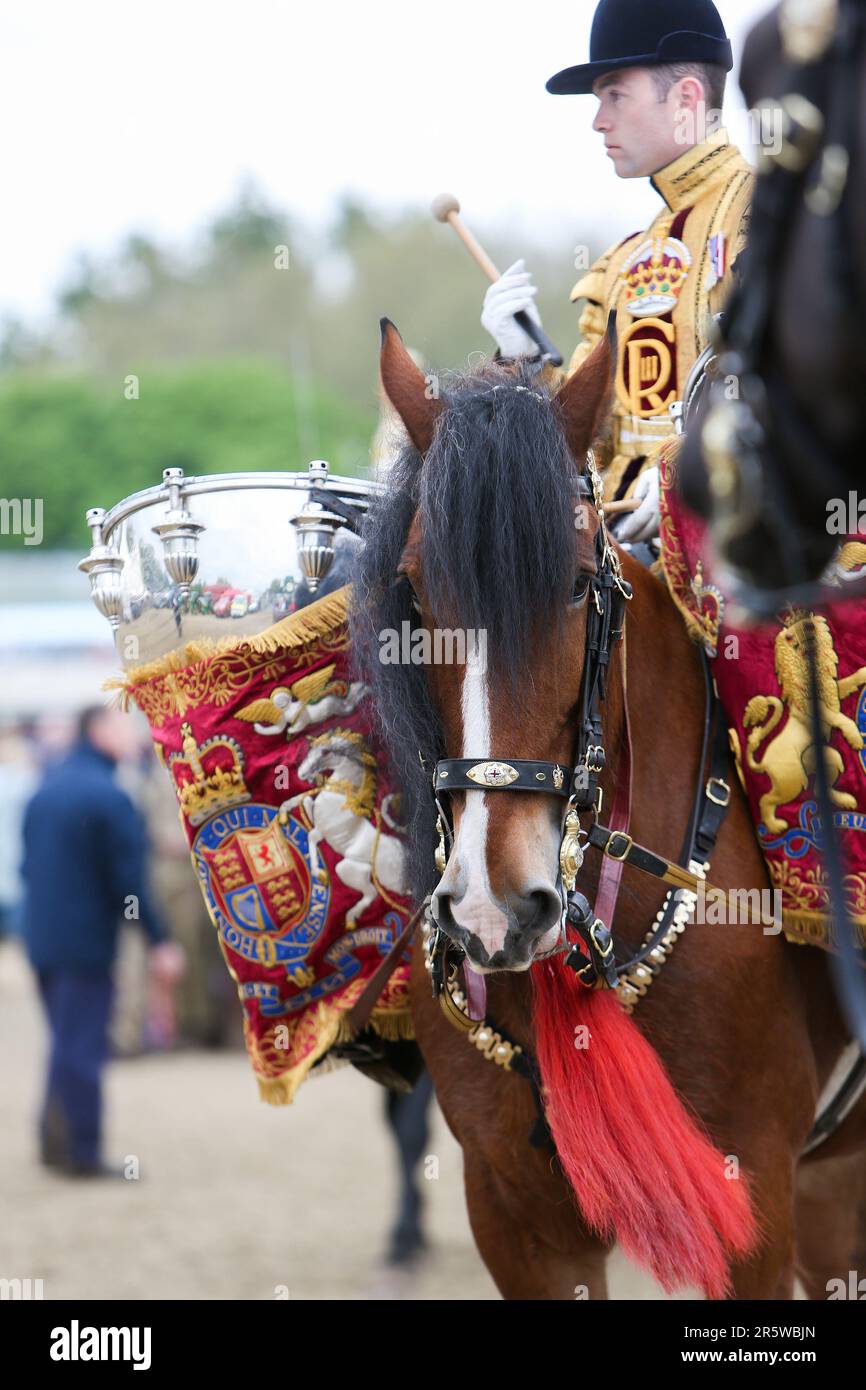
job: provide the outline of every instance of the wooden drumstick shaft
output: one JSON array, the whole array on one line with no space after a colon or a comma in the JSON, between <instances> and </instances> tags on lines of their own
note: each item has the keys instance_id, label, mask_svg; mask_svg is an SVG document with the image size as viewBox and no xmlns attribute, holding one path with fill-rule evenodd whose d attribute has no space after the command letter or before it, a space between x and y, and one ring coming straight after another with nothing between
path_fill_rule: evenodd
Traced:
<instances>
[{"instance_id":1,"label":"wooden drumstick shaft","mask_svg":"<svg viewBox=\"0 0 866 1390\"><path fill-rule=\"evenodd\" d=\"M459 203L453 195L441 194L433 202L431 209L435 218L451 225L487 278L492 282L500 279L500 272L485 250L459 217ZM562 366L563 358L541 327L524 311L520 311L512 316L518 324L539 347L543 360L554 366Z\"/></svg>"},{"instance_id":2,"label":"wooden drumstick shaft","mask_svg":"<svg viewBox=\"0 0 866 1390\"><path fill-rule=\"evenodd\" d=\"M493 282L500 278L500 272L484 249L464 223L456 211L450 211L447 215L447 220L463 242L470 254L475 260L489 280Z\"/></svg>"}]
</instances>

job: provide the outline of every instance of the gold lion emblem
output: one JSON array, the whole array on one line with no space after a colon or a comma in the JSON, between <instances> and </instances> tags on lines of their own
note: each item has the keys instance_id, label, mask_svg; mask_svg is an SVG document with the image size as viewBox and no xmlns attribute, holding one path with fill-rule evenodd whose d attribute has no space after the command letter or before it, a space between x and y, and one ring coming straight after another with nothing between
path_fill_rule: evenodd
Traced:
<instances>
[{"instance_id":1,"label":"gold lion emblem","mask_svg":"<svg viewBox=\"0 0 866 1390\"><path fill-rule=\"evenodd\" d=\"M746 760L750 771L768 776L772 787L760 799L760 817L769 832L782 833L790 827L777 814L778 807L795 801L807 787L810 778L814 775L817 755L809 716L809 678L807 660L807 626L811 623L815 636L822 733L826 742L832 729L838 730L852 749L859 753L865 743L854 721L841 711L841 701L866 684L866 666L842 679L837 679L838 660L826 618L799 611L787 619L774 640L774 666L782 697L758 694L750 699L744 711L744 725L751 730L746 742ZM835 748L827 747L831 800L839 809L857 810L857 800L850 794L836 790L834 784L845 768L842 756ZM769 738L779 724L787 707L789 717L780 732ZM761 758L755 756L763 741L768 740Z\"/></svg>"}]
</instances>

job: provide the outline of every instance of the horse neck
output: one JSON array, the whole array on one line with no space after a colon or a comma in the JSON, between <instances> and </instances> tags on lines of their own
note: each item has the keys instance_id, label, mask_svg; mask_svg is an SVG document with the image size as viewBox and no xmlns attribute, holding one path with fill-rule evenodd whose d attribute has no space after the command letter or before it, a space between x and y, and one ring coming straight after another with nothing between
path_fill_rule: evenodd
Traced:
<instances>
[{"instance_id":1,"label":"horse neck","mask_svg":"<svg viewBox=\"0 0 866 1390\"><path fill-rule=\"evenodd\" d=\"M329 768L330 773L325 784L329 792L342 794L353 813L369 819L375 804L376 778L375 769L359 764L358 760L348 757L335 757Z\"/></svg>"},{"instance_id":2,"label":"horse neck","mask_svg":"<svg viewBox=\"0 0 866 1390\"><path fill-rule=\"evenodd\" d=\"M634 589L626 620L625 650L618 653L618 661L626 666L625 696L631 740L631 809L630 832L635 840L670 859L679 857L695 793L703 730L705 689L698 648L688 635L684 622L664 585L639 563L623 556L623 571ZM622 678L616 673L611 681L610 726L605 722L605 736L616 750L612 762L613 778L624 774L625 727Z\"/></svg>"}]
</instances>

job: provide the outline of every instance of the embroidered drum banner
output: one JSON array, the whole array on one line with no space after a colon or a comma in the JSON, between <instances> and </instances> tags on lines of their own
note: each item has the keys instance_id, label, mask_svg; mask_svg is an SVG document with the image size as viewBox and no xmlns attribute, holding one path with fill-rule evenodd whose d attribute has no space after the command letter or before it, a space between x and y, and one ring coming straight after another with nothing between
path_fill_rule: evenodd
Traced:
<instances>
[{"instance_id":1,"label":"embroidered drum banner","mask_svg":"<svg viewBox=\"0 0 866 1390\"><path fill-rule=\"evenodd\" d=\"M829 753L831 800L844 858L848 909L866 945L866 603L861 599L833 603L819 611L787 609L775 623L746 628L730 622L726 597L709 576L704 523L685 507L674 486L678 440L664 447L660 458L662 562L671 592L693 636L705 645L727 720L738 775L745 790L773 887L780 893L784 931L791 940L830 947L829 894L821 853L822 835L814 783L816 751L810 726L806 640L807 624L814 630L818 660L822 726ZM866 566L866 544L851 538L838 551L834 566L840 584Z\"/></svg>"},{"instance_id":2,"label":"embroidered drum banner","mask_svg":"<svg viewBox=\"0 0 866 1390\"><path fill-rule=\"evenodd\" d=\"M346 1039L345 1015L405 925L411 910L404 886L399 798L389 778L385 756L373 735L366 688L350 676L347 626L348 588L342 588L249 638L195 642L128 673L117 683L147 716L157 753L173 783L199 884L242 1004L245 1040L263 1099L273 1103L289 1102L306 1074L336 1042ZM386 1038L411 1037L407 958L391 976L373 1011L369 1025Z\"/></svg>"}]
</instances>

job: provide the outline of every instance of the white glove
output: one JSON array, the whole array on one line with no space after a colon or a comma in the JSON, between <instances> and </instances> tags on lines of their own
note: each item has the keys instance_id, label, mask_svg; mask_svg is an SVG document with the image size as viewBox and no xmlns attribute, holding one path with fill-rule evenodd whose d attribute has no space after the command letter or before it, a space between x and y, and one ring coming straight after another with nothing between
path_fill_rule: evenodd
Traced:
<instances>
[{"instance_id":1,"label":"white glove","mask_svg":"<svg viewBox=\"0 0 866 1390\"><path fill-rule=\"evenodd\" d=\"M531 275L523 269L525 264L522 257L506 270L488 289L484 297L481 324L496 341L502 357L535 356L540 352L535 342L514 320L513 315L524 310L533 321L540 325L542 321L533 301L538 289L531 283Z\"/></svg>"},{"instance_id":2,"label":"white glove","mask_svg":"<svg viewBox=\"0 0 866 1390\"><path fill-rule=\"evenodd\" d=\"M635 485L633 496L641 499L640 506L619 518L614 528L614 534L618 541L637 542L646 541L658 534L660 522L659 485L659 467L652 467L644 470L639 476Z\"/></svg>"}]
</instances>

